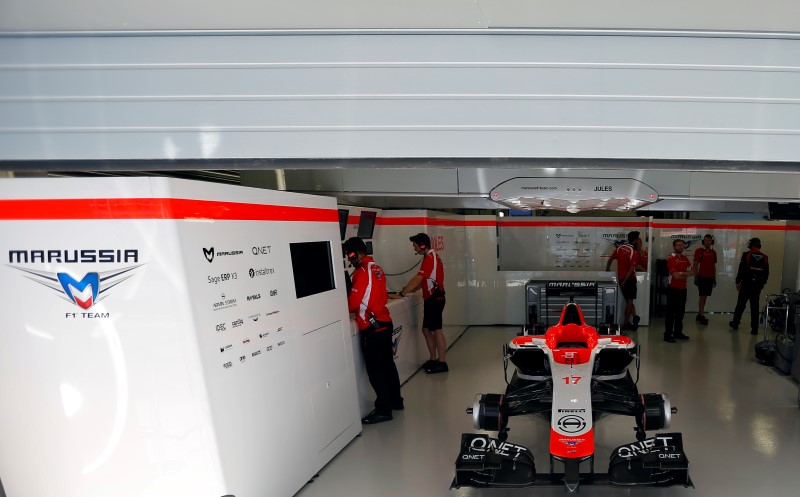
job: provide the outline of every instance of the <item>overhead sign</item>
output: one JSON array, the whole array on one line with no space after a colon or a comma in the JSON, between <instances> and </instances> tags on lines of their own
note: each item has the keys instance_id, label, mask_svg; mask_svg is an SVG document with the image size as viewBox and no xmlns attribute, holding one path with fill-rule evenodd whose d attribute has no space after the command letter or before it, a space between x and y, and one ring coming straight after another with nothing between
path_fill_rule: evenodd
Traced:
<instances>
[{"instance_id":1,"label":"overhead sign","mask_svg":"<svg viewBox=\"0 0 800 497\"><path fill-rule=\"evenodd\" d=\"M632 178L618 178L614 179L598 178L560 178L538 177L519 177L503 182L490 191L491 199L512 209L543 209L564 210L572 213L588 210L614 210L621 211L633 209L658 201L658 193L648 185Z\"/></svg>"}]
</instances>

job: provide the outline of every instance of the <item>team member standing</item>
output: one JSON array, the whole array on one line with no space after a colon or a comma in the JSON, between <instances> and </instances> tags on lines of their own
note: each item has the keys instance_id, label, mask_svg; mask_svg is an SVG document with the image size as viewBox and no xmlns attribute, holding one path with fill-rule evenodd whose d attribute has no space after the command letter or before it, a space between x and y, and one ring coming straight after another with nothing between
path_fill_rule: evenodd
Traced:
<instances>
[{"instance_id":1,"label":"team member standing","mask_svg":"<svg viewBox=\"0 0 800 497\"><path fill-rule=\"evenodd\" d=\"M716 285L716 273L717 253L712 247L714 241L711 234L706 234L702 241L702 247L697 248L694 253L693 260L693 270L696 275L695 279L699 295L698 313L696 317L696 321L704 325L708 325L709 321L704 315L704 311L707 297L711 295L713 287Z\"/></svg>"},{"instance_id":2,"label":"team member standing","mask_svg":"<svg viewBox=\"0 0 800 497\"><path fill-rule=\"evenodd\" d=\"M664 341L675 344L675 339L690 339L683 332L683 320L687 298L687 278L693 276L692 262L683 254L685 243L682 239L674 239L673 245L674 252L667 258L667 268L670 275L667 290L667 307L666 311Z\"/></svg>"},{"instance_id":3,"label":"team member standing","mask_svg":"<svg viewBox=\"0 0 800 497\"><path fill-rule=\"evenodd\" d=\"M617 262L617 277L621 292L626 301L624 316L622 327L623 330L636 330L638 327L639 317L635 313L635 307L633 302L637 296L637 284L635 268L640 262L640 253L635 246L640 234L638 231L631 231L627 236L627 243L622 244L615 250L607 262L606 271L610 271L611 264L615 259Z\"/></svg>"},{"instance_id":4,"label":"team member standing","mask_svg":"<svg viewBox=\"0 0 800 497\"><path fill-rule=\"evenodd\" d=\"M401 297L422 287L424 303L424 312L422 330L430 355L430 360L423 365L424 370L429 374L447 372L449 368L445 360L446 348L446 340L442 329L443 325L442 314L446 303L444 283L444 271L441 259L430 246L430 237L424 233L419 233L410 237L415 252L424 257L420 270L405 286L400 293Z\"/></svg>"},{"instance_id":5,"label":"team member standing","mask_svg":"<svg viewBox=\"0 0 800 497\"><path fill-rule=\"evenodd\" d=\"M728 325L736 331L747 303L749 300L751 312L751 334L758 334L760 294L769 277L769 269L768 256L761 251L761 242L759 238L752 238L747 245L749 251L745 251L742 255L735 280L737 289L739 293L733 319Z\"/></svg>"},{"instance_id":6,"label":"team member standing","mask_svg":"<svg viewBox=\"0 0 800 497\"><path fill-rule=\"evenodd\" d=\"M392 420L392 409L403 410L403 399L400 394L400 384L398 372L394 361L392 343L393 324L387 306L386 276L381 267L367 254L366 245L360 238L354 237L347 240L344 244L345 253L351 264L355 269L352 275L352 287L348 297L348 310L355 314L360 333L363 356L369 381L376 393L375 409L361 421L365 424L373 424Z\"/></svg>"}]
</instances>

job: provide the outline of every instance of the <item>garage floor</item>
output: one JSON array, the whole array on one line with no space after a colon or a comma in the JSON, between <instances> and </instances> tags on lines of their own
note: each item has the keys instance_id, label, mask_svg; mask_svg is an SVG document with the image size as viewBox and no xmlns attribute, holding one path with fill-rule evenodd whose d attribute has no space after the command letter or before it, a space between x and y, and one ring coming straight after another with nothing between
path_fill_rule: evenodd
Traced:
<instances>
[{"instance_id":1,"label":"garage floor","mask_svg":"<svg viewBox=\"0 0 800 497\"><path fill-rule=\"evenodd\" d=\"M640 393L664 392L678 409L670 431L682 432L696 490L674 487L663 489L631 489L581 487L581 495L704 496L759 496L800 494L800 414L797 383L772 368L760 365L754 360L753 345L763 337L751 336L745 325L737 332L728 331L729 315L712 315L709 327L694 323L694 315L687 315L685 332L692 338L687 342L671 344L662 341L663 322L659 320L629 335L642 345ZM477 393L504 393L501 345L515 336L516 327L470 327L448 352L449 373L428 376L419 371L403 387L406 410L395 414L394 421L364 427L363 432L296 495L303 497L334 497L369 496L396 497L565 495L563 488L511 489L450 489L461 433L473 431L471 417L465 413ZM513 417L510 422L509 441L532 449L539 471L548 469L548 422L541 418ZM599 421L596 427L596 471L606 471L608 456L615 447L635 440L633 417L609 416Z\"/></svg>"}]
</instances>

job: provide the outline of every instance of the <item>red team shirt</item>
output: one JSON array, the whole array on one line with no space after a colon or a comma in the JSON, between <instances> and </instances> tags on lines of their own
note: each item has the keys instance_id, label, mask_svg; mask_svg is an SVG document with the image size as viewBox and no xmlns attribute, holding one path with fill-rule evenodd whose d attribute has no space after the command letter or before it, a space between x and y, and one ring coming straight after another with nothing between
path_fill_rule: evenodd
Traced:
<instances>
[{"instance_id":1,"label":"red team shirt","mask_svg":"<svg viewBox=\"0 0 800 497\"><path fill-rule=\"evenodd\" d=\"M444 291L444 277L443 266L440 257L431 249L424 258L418 275L423 277L422 287L423 295L423 299L427 299L431 296L436 284L440 290Z\"/></svg>"},{"instance_id":2,"label":"red team shirt","mask_svg":"<svg viewBox=\"0 0 800 497\"><path fill-rule=\"evenodd\" d=\"M671 274L674 272L689 272L692 268L692 263L685 255L673 253L667 258L667 267L670 274L669 281L669 287L677 289L687 289L687 279L682 279L672 278Z\"/></svg>"},{"instance_id":3,"label":"red team shirt","mask_svg":"<svg viewBox=\"0 0 800 497\"><path fill-rule=\"evenodd\" d=\"M369 320L373 315L378 322L391 322L390 314L386 306L387 301L386 278L382 268L368 255L361 262L352 275L352 289L348 297L348 304L349 312L355 313L359 330L364 330L370 325Z\"/></svg>"},{"instance_id":4,"label":"red team shirt","mask_svg":"<svg viewBox=\"0 0 800 497\"><path fill-rule=\"evenodd\" d=\"M698 277L711 278L715 277L714 267L717 262L717 255L714 249L707 249L704 247L700 247L694 252L694 256L693 258L694 262L699 262Z\"/></svg>"},{"instance_id":5,"label":"red team shirt","mask_svg":"<svg viewBox=\"0 0 800 497\"><path fill-rule=\"evenodd\" d=\"M631 267L639 264L639 254L631 244L623 244L617 248L615 252L617 261L617 265L618 281L621 283L627 275ZM633 274L635 275L635 270Z\"/></svg>"}]
</instances>

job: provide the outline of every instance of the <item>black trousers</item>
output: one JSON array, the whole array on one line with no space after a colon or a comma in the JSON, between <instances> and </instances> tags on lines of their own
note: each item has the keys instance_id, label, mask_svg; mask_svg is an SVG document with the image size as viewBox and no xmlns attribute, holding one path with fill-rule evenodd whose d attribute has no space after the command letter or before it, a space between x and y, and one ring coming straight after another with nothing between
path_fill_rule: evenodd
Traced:
<instances>
[{"instance_id":1,"label":"black trousers","mask_svg":"<svg viewBox=\"0 0 800 497\"><path fill-rule=\"evenodd\" d=\"M759 315L760 295L762 288L761 286L755 287L742 285L738 297L733 319L734 324L738 325L741 321L742 316L748 301L750 302L751 318L751 332L757 333L759 326Z\"/></svg>"},{"instance_id":2,"label":"black trousers","mask_svg":"<svg viewBox=\"0 0 800 497\"><path fill-rule=\"evenodd\" d=\"M674 288L667 286L667 305L665 321L665 328L664 337L671 337L683 334L683 320L685 312L685 308L687 299L687 290Z\"/></svg>"},{"instance_id":3,"label":"black trousers","mask_svg":"<svg viewBox=\"0 0 800 497\"><path fill-rule=\"evenodd\" d=\"M402 404L399 376L394 360L392 342L393 322L379 322L377 329L372 325L360 332L362 349L367 374L371 385L376 393L375 410L380 414L391 414L393 405Z\"/></svg>"}]
</instances>

